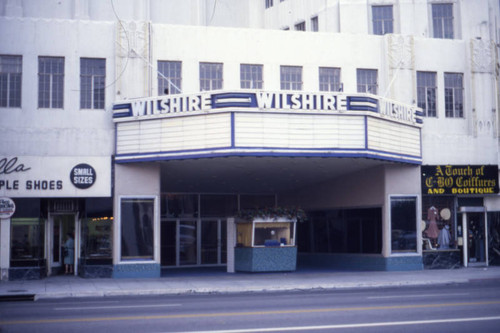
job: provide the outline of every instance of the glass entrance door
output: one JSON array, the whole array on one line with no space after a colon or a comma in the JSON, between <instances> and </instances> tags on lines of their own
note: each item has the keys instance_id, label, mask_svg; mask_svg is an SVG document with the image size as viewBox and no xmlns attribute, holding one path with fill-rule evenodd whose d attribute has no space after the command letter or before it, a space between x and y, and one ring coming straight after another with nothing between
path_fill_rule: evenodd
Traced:
<instances>
[{"instance_id":1,"label":"glass entrance door","mask_svg":"<svg viewBox=\"0 0 500 333\"><path fill-rule=\"evenodd\" d=\"M487 256L486 252L487 246L487 242L485 222L485 213L472 213L468 212L466 217L467 229L467 241L468 265L472 266L475 265L486 265L487 261Z\"/></svg>"},{"instance_id":2,"label":"glass entrance door","mask_svg":"<svg viewBox=\"0 0 500 333\"><path fill-rule=\"evenodd\" d=\"M75 232L78 237L78 230L76 227L76 221L75 214L59 214L55 215L51 215L50 222L48 226L49 232L47 233L49 237L48 256L49 260L48 275L53 275L64 274L65 270L64 268L65 260L73 263L73 274L77 274L77 237L75 237ZM65 253L64 247L65 243L68 239L68 234L71 234L73 241L70 250Z\"/></svg>"},{"instance_id":3,"label":"glass entrance door","mask_svg":"<svg viewBox=\"0 0 500 333\"><path fill-rule=\"evenodd\" d=\"M222 265L226 263L226 221L221 219L199 219L195 220L181 219L164 219L161 225L161 265L165 267L216 265Z\"/></svg>"}]
</instances>

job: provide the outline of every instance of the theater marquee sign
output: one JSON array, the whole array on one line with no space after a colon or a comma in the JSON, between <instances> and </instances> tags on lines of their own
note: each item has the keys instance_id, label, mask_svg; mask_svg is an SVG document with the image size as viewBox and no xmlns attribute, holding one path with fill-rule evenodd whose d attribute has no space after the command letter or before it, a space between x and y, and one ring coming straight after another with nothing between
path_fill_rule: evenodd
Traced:
<instances>
[{"instance_id":1,"label":"theater marquee sign","mask_svg":"<svg viewBox=\"0 0 500 333\"><path fill-rule=\"evenodd\" d=\"M422 187L422 194L431 195L474 195L495 194L499 193L498 178L498 165L436 165L432 166L421 166L422 175L421 179Z\"/></svg>"}]
</instances>

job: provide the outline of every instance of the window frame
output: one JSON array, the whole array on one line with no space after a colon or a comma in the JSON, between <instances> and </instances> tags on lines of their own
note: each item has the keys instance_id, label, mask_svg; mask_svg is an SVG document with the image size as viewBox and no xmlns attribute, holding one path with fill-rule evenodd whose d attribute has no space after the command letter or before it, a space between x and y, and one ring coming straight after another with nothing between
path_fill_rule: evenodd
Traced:
<instances>
[{"instance_id":1,"label":"window frame","mask_svg":"<svg viewBox=\"0 0 500 333\"><path fill-rule=\"evenodd\" d=\"M445 2L435 2L430 4L430 19L432 31L432 38L447 39L455 39L457 35L455 23L455 19L456 13L455 14L456 7L454 1L447 1ZM438 8L444 9L446 6L448 10L451 6L451 17L447 16L437 16ZM449 30L451 27L451 33Z\"/></svg>"},{"instance_id":2,"label":"window frame","mask_svg":"<svg viewBox=\"0 0 500 333\"><path fill-rule=\"evenodd\" d=\"M356 68L356 77L357 93L368 93L376 95L378 94L378 69ZM375 78L375 82L369 81L370 78L373 78L373 74ZM371 87L374 87L374 91L372 91ZM370 74L370 76L367 75Z\"/></svg>"},{"instance_id":3,"label":"window frame","mask_svg":"<svg viewBox=\"0 0 500 333\"><path fill-rule=\"evenodd\" d=\"M383 35L391 33L394 33L394 9L393 5L371 5L372 13L372 33L375 35ZM385 11L390 8L390 18L383 16L389 12L389 11ZM390 24L390 28L385 24Z\"/></svg>"},{"instance_id":4,"label":"window frame","mask_svg":"<svg viewBox=\"0 0 500 333\"><path fill-rule=\"evenodd\" d=\"M318 69L319 91L330 92L337 92L342 91L341 72L341 68L337 67L319 67ZM332 73L321 73L327 71L332 71ZM322 80L322 78L327 78L327 80ZM335 81L338 79L338 82Z\"/></svg>"},{"instance_id":5,"label":"window frame","mask_svg":"<svg viewBox=\"0 0 500 333\"><path fill-rule=\"evenodd\" d=\"M157 262L157 253L156 253L158 233L159 228L157 214L158 216L158 198L155 196L142 196L138 195L136 196L120 196L119 199L119 210L118 208L119 220L120 222L116 225L117 235L115 244L118 244L116 251L116 255L120 263L139 263L143 262L146 263ZM123 214L122 204L124 200L133 200L138 201L151 200L153 207L151 226L152 224L152 254L135 258L133 258L130 256L124 257L123 252L123 244L122 235L124 231Z\"/></svg>"},{"instance_id":6,"label":"window frame","mask_svg":"<svg viewBox=\"0 0 500 333\"><path fill-rule=\"evenodd\" d=\"M303 91L303 66L298 66L280 65L280 89L282 90ZM300 82L292 79L296 77L300 78Z\"/></svg>"},{"instance_id":7,"label":"window frame","mask_svg":"<svg viewBox=\"0 0 500 333\"><path fill-rule=\"evenodd\" d=\"M416 82L417 90L417 103L418 107L422 108L425 117L429 117L436 118L438 117L437 107L438 103L437 74L436 72L424 71L417 71L417 84ZM429 98L433 97L429 95L431 91L434 95L434 107L432 110L429 106ZM425 97L421 100L421 96Z\"/></svg>"},{"instance_id":8,"label":"window frame","mask_svg":"<svg viewBox=\"0 0 500 333\"><path fill-rule=\"evenodd\" d=\"M157 74L158 84L158 96L162 95L173 94L178 94L182 93L182 61L158 60L157 62L158 76ZM165 92L165 89L168 89L168 93Z\"/></svg>"},{"instance_id":9,"label":"window frame","mask_svg":"<svg viewBox=\"0 0 500 333\"><path fill-rule=\"evenodd\" d=\"M294 30L297 31L306 31L306 22L304 21L303 21L296 23L294 26Z\"/></svg>"},{"instance_id":10,"label":"window frame","mask_svg":"<svg viewBox=\"0 0 500 333\"><path fill-rule=\"evenodd\" d=\"M80 57L80 109L87 109L104 110L106 101L106 58L96 58ZM95 64L86 67L86 71L92 71L92 73L83 73L84 62L88 61L91 61ZM88 83L86 79L90 79L90 84L88 89L87 87ZM100 68L103 64L103 73L100 72ZM94 70L99 73L93 73ZM99 87L101 84L102 88Z\"/></svg>"},{"instance_id":11,"label":"window frame","mask_svg":"<svg viewBox=\"0 0 500 333\"><path fill-rule=\"evenodd\" d=\"M240 89L263 89L263 64L249 64L243 63L245 64L240 64Z\"/></svg>"},{"instance_id":12,"label":"window frame","mask_svg":"<svg viewBox=\"0 0 500 333\"><path fill-rule=\"evenodd\" d=\"M199 62L199 73L200 87L200 91L208 91L219 90L223 89L223 82L224 84L223 75L223 63L209 62ZM212 77L212 74L215 74L215 77Z\"/></svg>"},{"instance_id":13,"label":"window frame","mask_svg":"<svg viewBox=\"0 0 500 333\"><path fill-rule=\"evenodd\" d=\"M421 245L419 248L419 244L421 244L421 239L418 234L419 234L417 223L419 219L418 213L421 208L419 206L419 196L415 194L416 195L389 195L389 208L390 238L390 248L391 254L418 254L421 250ZM395 207L392 205L397 201L408 201L411 200L414 202L414 215L415 219L411 230L406 230L406 232L413 232L414 230L415 235L413 239L415 243L415 247L410 249L394 249L394 230L403 230L401 229L395 229L395 223L394 219L396 214L393 210Z\"/></svg>"},{"instance_id":14,"label":"window frame","mask_svg":"<svg viewBox=\"0 0 500 333\"><path fill-rule=\"evenodd\" d=\"M319 30L319 20L318 15L311 17L310 22L311 26L310 30L313 32L318 32Z\"/></svg>"},{"instance_id":15,"label":"window frame","mask_svg":"<svg viewBox=\"0 0 500 333\"><path fill-rule=\"evenodd\" d=\"M23 63L23 59L22 55L16 55L0 54L0 108L21 108L22 104L22 83ZM9 58L13 63L4 64L4 62L8 62Z\"/></svg>"},{"instance_id":16,"label":"window frame","mask_svg":"<svg viewBox=\"0 0 500 333\"><path fill-rule=\"evenodd\" d=\"M46 56L38 56L38 108L59 109L63 109L64 107L65 59L64 57ZM62 72L57 72L56 66L62 66ZM42 85L47 88L47 81L48 79L48 89L42 89ZM44 61L51 62L48 64L43 64Z\"/></svg>"},{"instance_id":17,"label":"window frame","mask_svg":"<svg viewBox=\"0 0 500 333\"><path fill-rule=\"evenodd\" d=\"M458 73L444 72L444 91L445 113L445 118L464 118L464 77L463 73ZM452 79L454 83L459 81L460 85L447 85ZM451 96L451 103L448 101ZM457 108L459 104L462 108ZM459 80L457 81L457 77Z\"/></svg>"}]
</instances>

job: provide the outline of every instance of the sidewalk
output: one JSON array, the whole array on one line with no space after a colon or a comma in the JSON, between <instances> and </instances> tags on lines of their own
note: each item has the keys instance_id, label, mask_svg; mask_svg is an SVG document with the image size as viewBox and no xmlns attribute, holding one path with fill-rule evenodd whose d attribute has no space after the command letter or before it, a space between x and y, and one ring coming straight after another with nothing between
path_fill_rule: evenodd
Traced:
<instances>
[{"instance_id":1,"label":"sidewalk","mask_svg":"<svg viewBox=\"0 0 500 333\"><path fill-rule=\"evenodd\" d=\"M287 273L238 273L232 274L223 272L190 274L174 273L161 278L149 279L85 279L77 277L59 276L50 277L40 280L18 281L0 281L0 299L6 299L10 296L20 297L24 295L39 299L74 297L92 297L138 295L161 295L195 293L222 293L322 289L343 289L450 284L486 280L500 280L500 266L494 266L485 268L464 268L452 270L432 270L393 272L300 271Z\"/></svg>"}]
</instances>

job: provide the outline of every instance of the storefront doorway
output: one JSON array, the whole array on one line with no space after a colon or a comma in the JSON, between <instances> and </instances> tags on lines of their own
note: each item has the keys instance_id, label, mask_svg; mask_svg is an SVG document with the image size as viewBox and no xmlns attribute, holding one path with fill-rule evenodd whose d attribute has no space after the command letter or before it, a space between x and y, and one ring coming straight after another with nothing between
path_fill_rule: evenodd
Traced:
<instances>
[{"instance_id":1,"label":"storefront doorway","mask_svg":"<svg viewBox=\"0 0 500 333\"><path fill-rule=\"evenodd\" d=\"M47 271L47 276L63 274L65 273L64 260L64 252L63 248L65 243L68 238L68 233L74 237L74 245L72 253L74 258L74 266L73 274L78 275L78 254L80 234L79 222L77 218L77 214L71 213L69 214L50 214L46 232L47 238L47 256L48 260Z\"/></svg>"},{"instance_id":2,"label":"storefront doorway","mask_svg":"<svg viewBox=\"0 0 500 333\"><path fill-rule=\"evenodd\" d=\"M487 251L488 247L487 222L486 213L483 207L461 207L460 211L462 212L462 227L464 231L463 236L464 234L463 254L464 266L488 266L488 255Z\"/></svg>"},{"instance_id":3,"label":"storefront doorway","mask_svg":"<svg viewBox=\"0 0 500 333\"><path fill-rule=\"evenodd\" d=\"M164 267L184 267L207 266L217 266L226 264L226 244L227 230L226 221L223 219L210 218L212 219L166 219L162 221L161 228L161 265Z\"/></svg>"}]
</instances>

